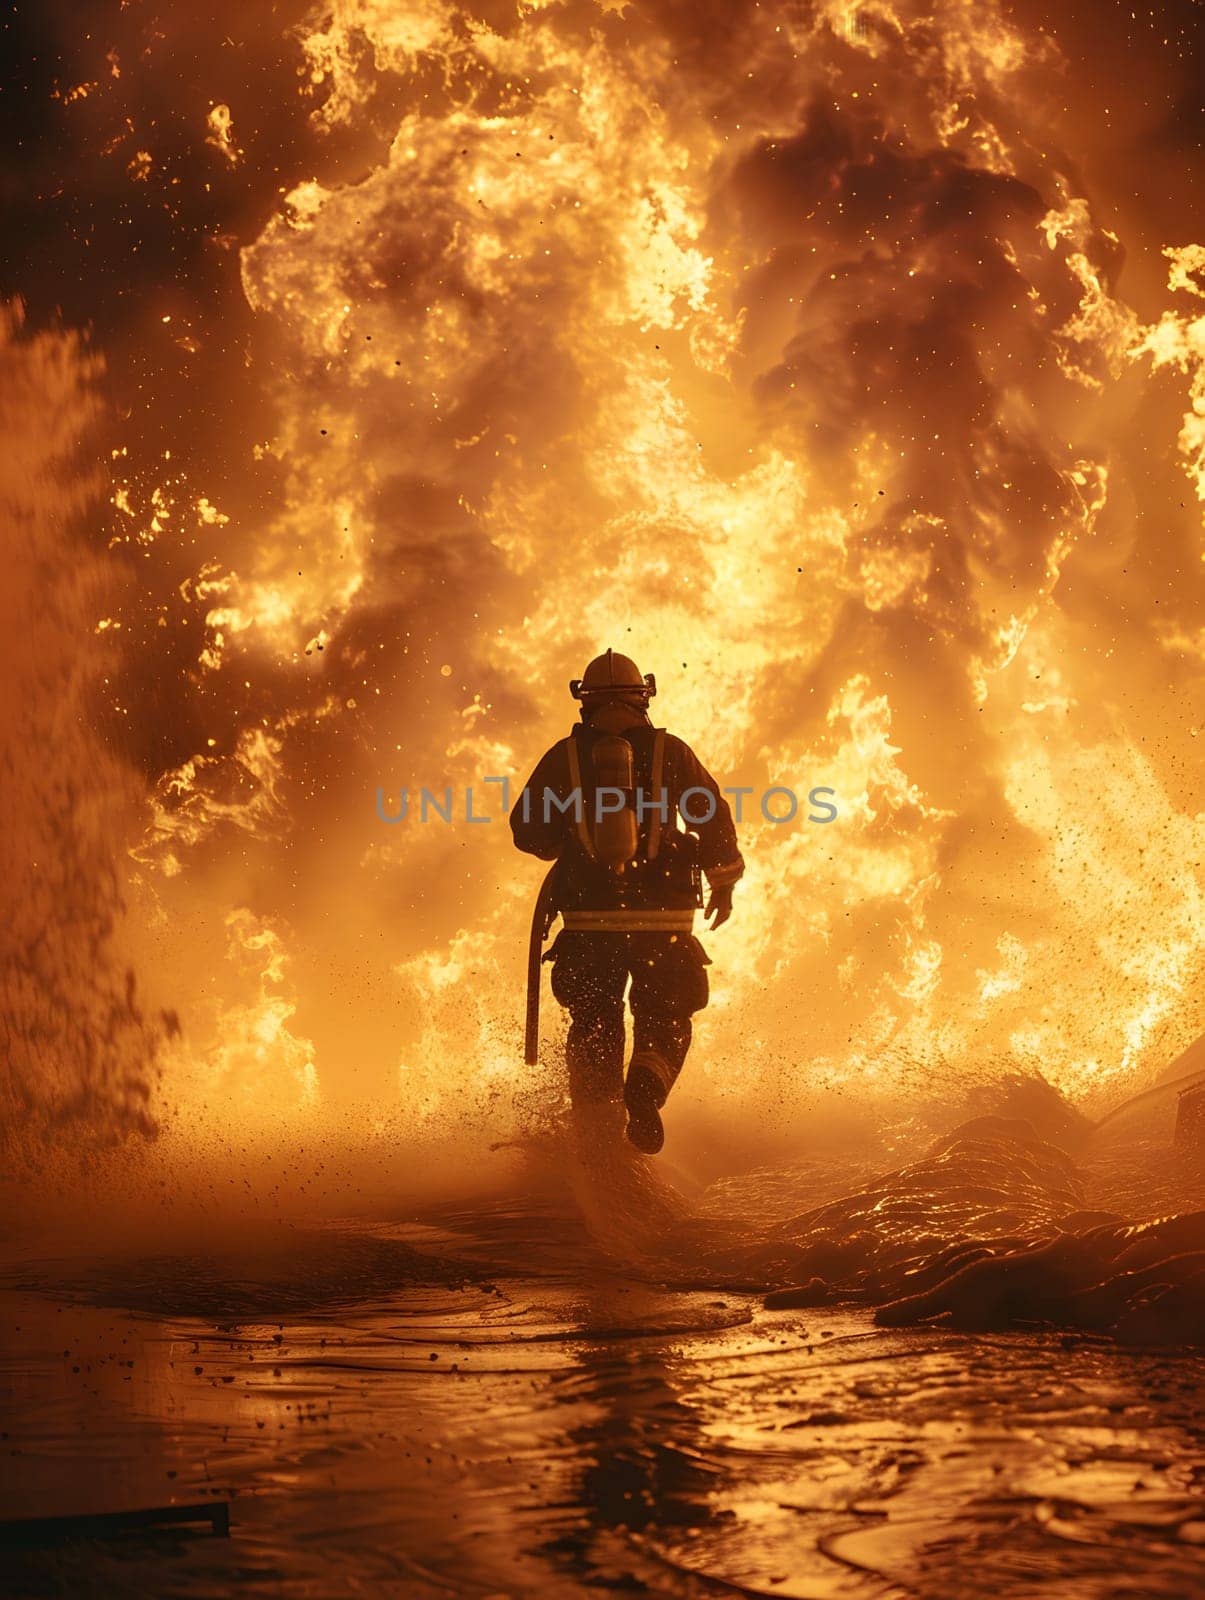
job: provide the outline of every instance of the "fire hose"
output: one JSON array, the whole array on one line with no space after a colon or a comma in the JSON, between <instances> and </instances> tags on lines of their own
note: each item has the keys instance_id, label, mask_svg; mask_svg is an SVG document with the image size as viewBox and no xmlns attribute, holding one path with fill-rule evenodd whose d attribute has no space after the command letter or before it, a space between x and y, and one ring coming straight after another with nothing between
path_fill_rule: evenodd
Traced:
<instances>
[{"instance_id":1,"label":"fire hose","mask_svg":"<svg viewBox=\"0 0 1205 1600\"><path fill-rule=\"evenodd\" d=\"M544 878L536 899L530 931L528 952L525 1042L525 1062L530 1066L538 1063L540 985L543 946L558 912L557 863L554 863Z\"/></svg>"}]
</instances>

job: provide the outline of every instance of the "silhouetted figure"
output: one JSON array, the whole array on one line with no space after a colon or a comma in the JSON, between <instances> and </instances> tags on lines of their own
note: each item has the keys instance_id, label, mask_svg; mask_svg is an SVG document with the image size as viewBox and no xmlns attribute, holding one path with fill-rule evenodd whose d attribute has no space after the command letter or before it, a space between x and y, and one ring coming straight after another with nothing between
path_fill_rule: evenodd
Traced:
<instances>
[{"instance_id":1,"label":"silhouetted figure","mask_svg":"<svg viewBox=\"0 0 1205 1600\"><path fill-rule=\"evenodd\" d=\"M543 756L509 815L518 848L555 863L554 898L565 927L544 959L553 960L552 991L571 1016L566 1052L572 1101L579 1114L626 1103L629 1140L644 1152L656 1153L664 1143L660 1109L682 1067L692 1037L691 1015L708 1002L707 956L692 930L695 912L702 904L702 874L711 890L705 914L717 928L731 915L733 887L744 871L730 809L715 781L684 742L651 724L647 706L657 687L651 674L643 678L633 661L608 649L569 688L582 705L581 722ZM630 977L635 1044L625 1083L624 995Z\"/></svg>"}]
</instances>

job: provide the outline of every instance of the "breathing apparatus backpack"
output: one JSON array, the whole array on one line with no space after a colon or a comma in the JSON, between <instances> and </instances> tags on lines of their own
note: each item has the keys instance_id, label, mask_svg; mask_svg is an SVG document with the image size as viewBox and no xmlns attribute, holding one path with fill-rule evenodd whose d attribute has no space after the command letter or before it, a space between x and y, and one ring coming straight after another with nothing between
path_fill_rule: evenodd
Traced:
<instances>
[{"instance_id":1,"label":"breathing apparatus backpack","mask_svg":"<svg viewBox=\"0 0 1205 1600\"><path fill-rule=\"evenodd\" d=\"M601 864L615 870L634 858L638 845L638 828L634 808L635 799L634 752L629 741L619 734L605 734L593 743L591 754L597 800L593 816L589 819L596 858ZM608 790L622 793L622 807L603 809L602 797ZM607 800L614 801L616 794L606 795Z\"/></svg>"},{"instance_id":2,"label":"breathing apparatus backpack","mask_svg":"<svg viewBox=\"0 0 1205 1600\"><path fill-rule=\"evenodd\" d=\"M582 797L575 813L578 838L588 856L613 872L619 872L636 857L640 842L636 803L635 755L631 743L619 733L602 733L588 748L593 780L588 797L582 784L581 763L577 740L571 736L568 746L571 788ZM662 778L664 731L659 729L654 732L651 793L646 802L649 826L645 855L650 862L656 858L661 840L662 818L659 807Z\"/></svg>"}]
</instances>

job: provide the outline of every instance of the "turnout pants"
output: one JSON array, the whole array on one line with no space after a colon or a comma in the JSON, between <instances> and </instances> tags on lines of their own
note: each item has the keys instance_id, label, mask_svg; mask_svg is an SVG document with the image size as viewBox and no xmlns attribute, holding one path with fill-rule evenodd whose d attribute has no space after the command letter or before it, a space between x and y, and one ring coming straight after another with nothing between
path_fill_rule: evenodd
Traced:
<instances>
[{"instance_id":1,"label":"turnout pants","mask_svg":"<svg viewBox=\"0 0 1205 1600\"><path fill-rule=\"evenodd\" d=\"M635 1051L654 1051L666 1064L664 1088L667 1093L681 1070L692 1036L691 1015L705 1006L710 992L706 970L710 961L698 940L688 933L637 932L633 933L566 931L560 934L552 950L552 994L571 1013L566 1052L571 1096L575 1106L621 1099L623 1090L625 1046L624 996L629 982Z\"/></svg>"}]
</instances>

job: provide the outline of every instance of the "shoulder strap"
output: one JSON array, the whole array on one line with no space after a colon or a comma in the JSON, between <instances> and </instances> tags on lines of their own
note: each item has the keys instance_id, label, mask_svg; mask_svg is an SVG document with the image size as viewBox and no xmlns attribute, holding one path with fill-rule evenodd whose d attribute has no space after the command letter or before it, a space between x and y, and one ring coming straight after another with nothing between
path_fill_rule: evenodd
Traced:
<instances>
[{"instance_id":1,"label":"shoulder strap","mask_svg":"<svg viewBox=\"0 0 1205 1600\"><path fill-rule=\"evenodd\" d=\"M582 786L581 767L576 738L571 734L567 740L567 750L570 786L570 792L577 795L574 820L576 832L580 843L589 858L595 859L595 848L585 820L585 796Z\"/></svg>"},{"instance_id":2,"label":"shoulder strap","mask_svg":"<svg viewBox=\"0 0 1205 1600\"><path fill-rule=\"evenodd\" d=\"M646 854L649 861L654 860L658 854L663 823L660 807L664 753L665 729L655 729L652 750L650 785L652 793L653 809L651 815ZM668 821L668 805L665 812Z\"/></svg>"}]
</instances>

